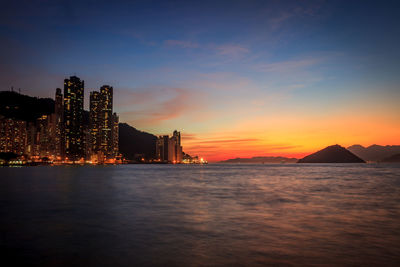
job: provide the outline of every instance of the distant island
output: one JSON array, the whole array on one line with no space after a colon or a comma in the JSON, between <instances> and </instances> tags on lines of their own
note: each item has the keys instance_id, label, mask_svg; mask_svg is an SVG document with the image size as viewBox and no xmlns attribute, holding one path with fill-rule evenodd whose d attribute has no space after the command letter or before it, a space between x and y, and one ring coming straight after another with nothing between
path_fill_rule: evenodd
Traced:
<instances>
[{"instance_id":1,"label":"distant island","mask_svg":"<svg viewBox=\"0 0 400 267\"><path fill-rule=\"evenodd\" d=\"M261 164L266 163L295 163L299 160L295 158L279 157L281 156L272 157L274 156L269 157L265 157L257 156L259 157L245 158L238 158L230 159L218 162L219 163L233 163L237 164L246 163L257 163Z\"/></svg>"},{"instance_id":2,"label":"distant island","mask_svg":"<svg viewBox=\"0 0 400 267\"><path fill-rule=\"evenodd\" d=\"M345 148L339 145L332 145L305 157L299 160L298 163L365 163L365 161L354 154Z\"/></svg>"}]
</instances>

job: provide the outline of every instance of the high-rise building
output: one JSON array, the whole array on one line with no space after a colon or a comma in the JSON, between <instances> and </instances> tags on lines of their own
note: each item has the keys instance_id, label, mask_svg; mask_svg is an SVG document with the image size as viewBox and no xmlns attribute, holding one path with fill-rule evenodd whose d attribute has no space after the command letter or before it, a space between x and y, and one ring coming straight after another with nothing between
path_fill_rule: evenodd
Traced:
<instances>
[{"instance_id":1,"label":"high-rise building","mask_svg":"<svg viewBox=\"0 0 400 267\"><path fill-rule=\"evenodd\" d=\"M108 159L114 159L118 154L118 124L119 120L117 114L113 112L113 86L105 85L100 88L100 91L94 91L90 93L90 138L91 146L90 144L92 159L101 162Z\"/></svg>"},{"instance_id":2,"label":"high-rise building","mask_svg":"<svg viewBox=\"0 0 400 267\"><path fill-rule=\"evenodd\" d=\"M56 88L55 101L55 110L54 114L55 118L55 152L54 156L58 159L63 159L65 154L64 130L64 102L63 95L60 88Z\"/></svg>"},{"instance_id":3,"label":"high-rise building","mask_svg":"<svg viewBox=\"0 0 400 267\"><path fill-rule=\"evenodd\" d=\"M181 143L181 134L176 129L173 133L173 138L175 142L175 147L174 151L175 153L174 157L176 162L182 162L183 154Z\"/></svg>"},{"instance_id":4,"label":"high-rise building","mask_svg":"<svg viewBox=\"0 0 400 267\"><path fill-rule=\"evenodd\" d=\"M101 137L101 133L100 129L101 125L101 115L100 117L101 111L100 101L101 103L100 94L100 93L96 91L92 91L94 92L90 92L90 120L89 124L90 130L90 149L91 154L96 154L98 153L100 149Z\"/></svg>"},{"instance_id":5,"label":"high-rise building","mask_svg":"<svg viewBox=\"0 0 400 267\"><path fill-rule=\"evenodd\" d=\"M64 129L65 151L65 155L68 160L75 161L79 160L84 157L83 115L84 95L84 81L79 78L75 76L71 76L70 79L64 79Z\"/></svg>"},{"instance_id":6,"label":"high-rise building","mask_svg":"<svg viewBox=\"0 0 400 267\"><path fill-rule=\"evenodd\" d=\"M167 135L161 136L157 139L156 144L156 158L163 162L177 163L181 163L182 162L183 152L182 154L181 137L180 132L179 132L175 130L172 137L171 138Z\"/></svg>"},{"instance_id":7,"label":"high-rise building","mask_svg":"<svg viewBox=\"0 0 400 267\"><path fill-rule=\"evenodd\" d=\"M24 121L16 120L8 118L0 118L0 152L11 152L16 154L21 155L25 153L26 141L26 134L27 136L26 127L26 122Z\"/></svg>"},{"instance_id":8,"label":"high-rise building","mask_svg":"<svg viewBox=\"0 0 400 267\"><path fill-rule=\"evenodd\" d=\"M113 155L114 157L118 156L119 152L119 118L117 114L115 113L113 113L113 120L112 137Z\"/></svg>"},{"instance_id":9,"label":"high-rise building","mask_svg":"<svg viewBox=\"0 0 400 267\"><path fill-rule=\"evenodd\" d=\"M27 142L26 151L27 155L31 158L39 158L40 156L40 143L39 134L37 130L36 122L28 122L27 131Z\"/></svg>"},{"instance_id":10,"label":"high-rise building","mask_svg":"<svg viewBox=\"0 0 400 267\"><path fill-rule=\"evenodd\" d=\"M114 158L113 147L112 131L113 127L113 88L108 85L103 85L100 89L100 94L101 100L100 104L101 108L100 114L101 118L101 128L100 126L101 136L100 149L104 154L105 158Z\"/></svg>"}]
</instances>

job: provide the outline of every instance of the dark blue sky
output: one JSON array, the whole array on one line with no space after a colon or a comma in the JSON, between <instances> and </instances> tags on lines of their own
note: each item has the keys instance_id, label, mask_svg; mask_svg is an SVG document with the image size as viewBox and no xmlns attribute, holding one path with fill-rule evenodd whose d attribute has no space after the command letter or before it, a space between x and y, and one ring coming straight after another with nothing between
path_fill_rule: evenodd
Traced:
<instances>
[{"instance_id":1,"label":"dark blue sky","mask_svg":"<svg viewBox=\"0 0 400 267\"><path fill-rule=\"evenodd\" d=\"M0 23L1 90L6 90L13 86L28 94L42 96L53 96L56 87L62 87L63 79L74 74L86 81L86 94L104 84L114 85L115 91L115 108L121 115L121 119L147 130L162 132L185 125L191 133L208 132L219 127L233 127L250 116L271 116L284 113L333 115L343 111L347 114L375 109L377 117L399 112L399 42L400 37L399 6L396 1L316 1L8 1L2 4Z\"/></svg>"}]
</instances>

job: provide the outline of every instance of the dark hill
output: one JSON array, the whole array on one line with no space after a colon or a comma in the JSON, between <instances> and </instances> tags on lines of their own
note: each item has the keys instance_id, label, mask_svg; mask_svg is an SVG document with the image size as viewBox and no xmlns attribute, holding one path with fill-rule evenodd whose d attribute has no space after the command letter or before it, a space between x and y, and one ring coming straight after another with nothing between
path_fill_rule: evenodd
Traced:
<instances>
[{"instance_id":1,"label":"dark hill","mask_svg":"<svg viewBox=\"0 0 400 267\"><path fill-rule=\"evenodd\" d=\"M27 121L33 121L45 114L47 115L54 112L54 100L49 98L41 98L33 97L21 94L11 91L0 91L0 115L10 118Z\"/></svg>"},{"instance_id":2,"label":"dark hill","mask_svg":"<svg viewBox=\"0 0 400 267\"><path fill-rule=\"evenodd\" d=\"M368 147L364 147L360 145L354 145L347 148L349 150L356 155L366 161L376 161L374 162L380 161L385 158L389 157L396 154L400 154L400 146L398 145L388 145L384 146L378 145L372 145Z\"/></svg>"},{"instance_id":3,"label":"dark hill","mask_svg":"<svg viewBox=\"0 0 400 267\"><path fill-rule=\"evenodd\" d=\"M393 163L396 162L400 162L400 154L396 154L389 157L385 158L380 162L386 162L390 163L389 162Z\"/></svg>"},{"instance_id":4,"label":"dark hill","mask_svg":"<svg viewBox=\"0 0 400 267\"><path fill-rule=\"evenodd\" d=\"M154 158L155 154L156 141L157 137L149 133L140 131L129 125L125 123L119 123L119 151L128 159L134 159L136 158L135 154L144 154L146 158Z\"/></svg>"},{"instance_id":5,"label":"dark hill","mask_svg":"<svg viewBox=\"0 0 400 267\"><path fill-rule=\"evenodd\" d=\"M299 160L298 163L365 163L365 161L361 159L352 153L350 151L339 145L332 145L334 146L329 146L319 151L307 156L302 159Z\"/></svg>"}]
</instances>

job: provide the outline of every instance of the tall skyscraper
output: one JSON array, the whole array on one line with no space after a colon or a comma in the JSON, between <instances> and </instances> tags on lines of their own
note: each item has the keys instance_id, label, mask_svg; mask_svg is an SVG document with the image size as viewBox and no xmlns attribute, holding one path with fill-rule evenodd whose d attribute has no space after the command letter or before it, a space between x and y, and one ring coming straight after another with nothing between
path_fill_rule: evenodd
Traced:
<instances>
[{"instance_id":1,"label":"tall skyscraper","mask_svg":"<svg viewBox=\"0 0 400 267\"><path fill-rule=\"evenodd\" d=\"M114 157L118 156L119 148L119 118L117 114L115 113L113 113L113 126L112 135L113 151L113 155Z\"/></svg>"},{"instance_id":2,"label":"tall skyscraper","mask_svg":"<svg viewBox=\"0 0 400 267\"><path fill-rule=\"evenodd\" d=\"M70 79L64 79L64 128L65 150L65 156L70 160L75 161L79 160L84 157L83 115L84 93L84 81L75 76L71 76Z\"/></svg>"},{"instance_id":3,"label":"tall skyscraper","mask_svg":"<svg viewBox=\"0 0 400 267\"><path fill-rule=\"evenodd\" d=\"M92 91L94 92L90 92L90 120L89 124L90 128L90 144L91 154L96 154L98 153L100 149L101 137L101 133L100 129L101 125L101 115L100 117L101 111L100 113L101 109L100 101L101 103L100 93L96 91Z\"/></svg>"},{"instance_id":4,"label":"tall skyscraper","mask_svg":"<svg viewBox=\"0 0 400 267\"><path fill-rule=\"evenodd\" d=\"M108 85L104 85L100 89L101 104L100 102L101 109L101 128L100 126L101 136L100 149L104 154L108 158L114 158L113 147L112 131L113 127L113 88Z\"/></svg>"},{"instance_id":5,"label":"tall skyscraper","mask_svg":"<svg viewBox=\"0 0 400 267\"><path fill-rule=\"evenodd\" d=\"M57 159L61 159L64 158L65 154L64 132L64 102L63 95L60 88L56 88L55 101L55 116L56 132L55 143L56 151L55 155Z\"/></svg>"},{"instance_id":6,"label":"tall skyscraper","mask_svg":"<svg viewBox=\"0 0 400 267\"><path fill-rule=\"evenodd\" d=\"M102 162L105 160L115 158L118 154L118 117L116 113L113 113L113 86L105 85L100 88L100 91L94 91L90 93L90 130L91 154L93 159Z\"/></svg>"},{"instance_id":7,"label":"tall skyscraper","mask_svg":"<svg viewBox=\"0 0 400 267\"><path fill-rule=\"evenodd\" d=\"M181 143L181 134L176 129L173 133L173 137L172 137L175 141L175 150L174 148L175 155L174 155L176 163L177 162L182 162L183 154Z\"/></svg>"}]
</instances>

